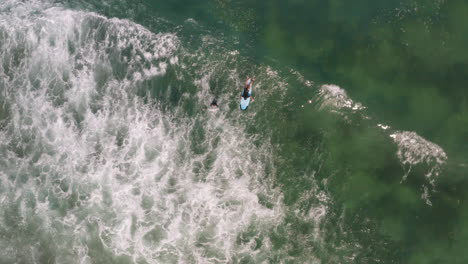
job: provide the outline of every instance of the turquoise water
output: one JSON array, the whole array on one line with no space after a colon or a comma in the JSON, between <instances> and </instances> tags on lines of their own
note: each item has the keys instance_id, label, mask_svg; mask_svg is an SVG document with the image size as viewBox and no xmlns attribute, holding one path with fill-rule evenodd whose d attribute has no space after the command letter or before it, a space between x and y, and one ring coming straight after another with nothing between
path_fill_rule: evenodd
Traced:
<instances>
[{"instance_id":1,"label":"turquoise water","mask_svg":"<svg viewBox=\"0 0 468 264\"><path fill-rule=\"evenodd\" d=\"M468 147L467 57L468 5L465 1L278 1L171 1L129 0L33 1L5 0L0 3L0 238L0 263L467 263L468 213L466 199ZM239 111L239 95L246 76L255 76L254 101L247 112ZM219 110L207 109L213 98L218 98Z\"/></svg>"}]
</instances>

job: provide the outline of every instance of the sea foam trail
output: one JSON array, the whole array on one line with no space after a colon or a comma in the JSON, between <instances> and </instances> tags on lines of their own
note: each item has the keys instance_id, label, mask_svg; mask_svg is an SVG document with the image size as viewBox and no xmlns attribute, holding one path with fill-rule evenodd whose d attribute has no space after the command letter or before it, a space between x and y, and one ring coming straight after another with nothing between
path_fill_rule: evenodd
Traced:
<instances>
[{"instance_id":1,"label":"sea foam trail","mask_svg":"<svg viewBox=\"0 0 468 264\"><path fill-rule=\"evenodd\" d=\"M406 180L407 176L411 171L412 166L422 164L427 166L425 177L433 190L436 186L436 181L440 174L442 165L445 164L448 158L444 150L436 144L426 140L414 132L402 131L397 131L390 135L390 136L398 146L398 150L397 155L400 161L405 167L405 174L403 177L402 181ZM427 186L423 186L423 192L421 196L428 205L432 205L430 199L429 191Z\"/></svg>"},{"instance_id":2,"label":"sea foam trail","mask_svg":"<svg viewBox=\"0 0 468 264\"><path fill-rule=\"evenodd\" d=\"M403 182L410 173L413 166L420 165L424 165L428 167L427 171L425 175L432 190L436 188L436 181L440 174L442 167L446 162L448 158L445 152L440 146L421 137L416 132L404 131L395 131L389 126L381 124L375 125L382 129L398 146L397 156L404 168L405 173L402 180ZM365 108L361 103L355 102L349 97L344 89L336 85L325 84L320 87L319 93L323 101L322 106L327 107L332 107L338 109L349 109L355 112L361 113ZM422 186L423 192L420 197L429 205L432 205L429 199L429 191L426 185ZM363 113L364 119L371 119Z\"/></svg>"},{"instance_id":3,"label":"sea foam trail","mask_svg":"<svg viewBox=\"0 0 468 264\"><path fill-rule=\"evenodd\" d=\"M271 253L270 243L264 234L282 218L283 212L280 193L260 179L271 154L267 145L253 146L241 129L232 125L221 115L215 121L199 115L194 119L174 119L136 96L135 90L140 82L162 75L177 62L180 42L174 33L155 34L127 20L109 19L96 14L47 7L43 2L22 3L9 1L1 5L0 26L2 64L0 70L3 80L0 87L8 110L0 132L0 205L1 261L30 263L48 261L63 263L137 262L142 263L225 263L245 255L259 262L266 260ZM239 239L240 234L254 225L257 233L249 239ZM259 203L258 193L268 197L271 206L267 207Z\"/></svg>"},{"instance_id":4,"label":"sea foam trail","mask_svg":"<svg viewBox=\"0 0 468 264\"><path fill-rule=\"evenodd\" d=\"M323 102L323 106L332 106L338 108L347 108L356 111L366 109L361 103L355 102L349 98L345 90L336 85L331 84L327 84L320 87L319 93L322 97L324 101Z\"/></svg>"}]
</instances>

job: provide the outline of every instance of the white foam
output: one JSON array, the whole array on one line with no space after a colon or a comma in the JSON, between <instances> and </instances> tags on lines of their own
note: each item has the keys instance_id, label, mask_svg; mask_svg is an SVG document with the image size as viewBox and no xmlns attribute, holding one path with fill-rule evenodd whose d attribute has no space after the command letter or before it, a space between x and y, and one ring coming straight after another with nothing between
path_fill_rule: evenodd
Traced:
<instances>
[{"instance_id":1,"label":"white foam","mask_svg":"<svg viewBox=\"0 0 468 264\"><path fill-rule=\"evenodd\" d=\"M423 191L421 195L421 199L423 199L426 203L427 205L432 206L432 201L431 203L430 199L429 188L428 190L427 186L423 185Z\"/></svg>"},{"instance_id":2,"label":"white foam","mask_svg":"<svg viewBox=\"0 0 468 264\"><path fill-rule=\"evenodd\" d=\"M376 125L384 130L386 130L390 128L390 126L381 124Z\"/></svg>"},{"instance_id":3,"label":"white foam","mask_svg":"<svg viewBox=\"0 0 468 264\"><path fill-rule=\"evenodd\" d=\"M290 72L296 76L299 82L300 82L306 86L308 87L312 87L314 83L313 81L307 80L305 78L301 73L293 69L290 69Z\"/></svg>"},{"instance_id":4,"label":"white foam","mask_svg":"<svg viewBox=\"0 0 468 264\"><path fill-rule=\"evenodd\" d=\"M198 24L196 20L192 18L188 18L186 21L186 22L196 24Z\"/></svg>"},{"instance_id":5,"label":"white foam","mask_svg":"<svg viewBox=\"0 0 468 264\"><path fill-rule=\"evenodd\" d=\"M436 178L440 175L441 166L447 161L448 157L442 148L436 144L426 140L414 132L403 131L401 132L396 132L390 135L390 136L398 146L397 156L403 165L407 165L406 173L403 180L405 180L409 173L413 165L422 164L426 164L429 168L425 176L434 189Z\"/></svg>"},{"instance_id":6,"label":"white foam","mask_svg":"<svg viewBox=\"0 0 468 264\"><path fill-rule=\"evenodd\" d=\"M267 75L271 77L278 77L278 71L274 70L269 66L267 66L266 71Z\"/></svg>"},{"instance_id":7,"label":"white foam","mask_svg":"<svg viewBox=\"0 0 468 264\"><path fill-rule=\"evenodd\" d=\"M176 56L170 58L170 63L173 64L177 64L178 62L178 57L174 57Z\"/></svg>"},{"instance_id":8,"label":"white foam","mask_svg":"<svg viewBox=\"0 0 468 264\"><path fill-rule=\"evenodd\" d=\"M336 85L330 84L322 85L319 91L320 94L324 100L323 104L326 106L331 106L339 108L346 108L357 111L365 109L365 108L361 103L357 103L350 99L347 94L345 90Z\"/></svg>"},{"instance_id":9,"label":"white foam","mask_svg":"<svg viewBox=\"0 0 468 264\"><path fill-rule=\"evenodd\" d=\"M378 124L376 126L389 133L389 135L398 146L397 155L405 170L402 181L406 180L413 166L420 164L424 164L428 167L425 176L434 190L436 181L440 173L443 164L445 164L448 157L442 148L436 144L426 140L414 132L402 131L392 131L390 126L382 124ZM339 109L344 108L350 109L355 111L359 111L366 108L361 104L355 102L349 98L345 90L335 85L326 85L322 85L319 92L323 100L323 105L335 107ZM423 186L424 194L423 192L422 197L430 206L429 195L427 187ZM363 115L364 118L371 119Z\"/></svg>"},{"instance_id":10,"label":"white foam","mask_svg":"<svg viewBox=\"0 0 468 264\"><path fill-rule=\"evenodd\" d=\"M257 147L247 138L242 127L232 125L222 114L219 118L207 120L199 116L199 122L178 118L176 123L169 114L165 114L147 104L133 92L139 81L164 74L169 66L177 64L179 42L176 35L171 33L154 34L143 27L126 20L110 19L95 14L54 8L39 9L38 14L19 17L14 15L18 8L33 13L26 3L10 12L13 19L3 20L0 26L12 36L26 36L28 47L20 64L5 85L7 98L12 102L12 118L6 130L0 131L0 149L8 149L18 141L18 149L0 153L7 161L9 168L0 168L0 175L4 192L0 192L2 204L12 201L8 197L14 192L16 199L23 199L29 191L36 202L34 216L40 218L40 232L61 237L65 242L59 245L52 240L50 245L64 262L69 262L66 256L73 256L73 261L87 263L93 262L90 252L97 249L88 246L89 241L98 240L110 254L130 256L133 261L144 259L150 263L164 262L168 258L180 263L220 261L229 262L235 254L247 252L253 256L264 254L270 251L267 240L261 249L254 252L248 245L238 245L236 236L250 225L256 225L262 233L282 219L284 210L279 191L259 182L265 166L258 157L271 157L268 145ZM192 149L192 130L202 123L205 133L204 142L194 142L207 147L206 151L195 155ZM39 172L21 184L12 182L7 177L18 168ZM259 203L257 194L260 190L268 193L273 208L267 208ZM17 44L25 39L11 39L12 45L5 45L1 51L3 55L9 55ZM21 244L19 240L8 246L20 251L38 246L34 244ZM114 71L115 61L122 64L123 72ZM20 211L28 222L33 220L22 207ZM15 153L21 148L27 150L24 158ZM198 84L204 85L209 81L205 79ZM219 143L213 143L214 138L219 138Z\"/></svg>"},{"instance_id":11,"label":"white foam","mask_svg":"<svg viewBox=\"0 0 468 264\"><path fill-rule=\"evenodd\" d=\"M324 190L320 190L316 182L312 182L309 190L302 193L302 194L299 200L296 204L297 208L293 208L297 217L306 221L310 222L314 224L314 230L312 235L315 242L323 241L323 231L322 226L325 220L332 202L332 200L328 194ZM305 209L299 205L310 204L309 210L303 210ZM312 174L305 177L315 179L315 172L313 172ZM327 180L322 181L326 186ZM314 203L310 203L313 199Z\"/></svg>"}]
</instances>

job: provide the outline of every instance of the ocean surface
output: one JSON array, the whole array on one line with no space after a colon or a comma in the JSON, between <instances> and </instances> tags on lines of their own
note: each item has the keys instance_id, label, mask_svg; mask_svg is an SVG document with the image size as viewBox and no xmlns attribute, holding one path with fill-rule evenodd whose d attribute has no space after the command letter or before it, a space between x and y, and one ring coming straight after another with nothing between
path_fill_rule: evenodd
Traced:
<instances>
[{"instance_id":1,"label":"ocean surface","mask_svg":"<svg viewBox=\"0 0 468 264\"><path fill-rule=\"evenodd\" d=\"M468 2L464 0L205 0L0 0L0 263L326 263L408 263L413 264L468 263ZM254 100L247 111L239 111L239 94L247 76L255 76ZM217 97L220 109L212 111L208 104Z\"/></svg>"}]
</instances>

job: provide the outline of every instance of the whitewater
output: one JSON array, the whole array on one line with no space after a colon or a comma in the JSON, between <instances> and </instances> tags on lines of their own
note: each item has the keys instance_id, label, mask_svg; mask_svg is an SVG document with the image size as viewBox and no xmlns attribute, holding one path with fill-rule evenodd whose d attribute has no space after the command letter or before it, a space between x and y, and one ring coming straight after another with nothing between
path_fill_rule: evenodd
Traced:
<instances>
[{"instance_id":1,"label":"whitewater","mask_svg":"<svg viewBox=\"0 0 468 264\"><path fill-rule=\"evenodd\" d=\"M261 156L268 160L268 146L254 148L240 128L234 126L221 115L214 119L201 121L204 117L174 121L176 114L164 113L137 96L137 87L143 80L165 74L167 67L177 67L180 45L177 36L171 33L152 33L141 26L126 20L108 19L96 14L51 7L41 2L11 2L3 4L0 27L2 63L1 67L2 127L0 135L1 177L2 233L0 258L3 263L24 262L90 263L103 262L152 262L185 263L224 262L235 257L241 258L245 252L251 252L256 245L236 243L239 234L253 224L264 230L282 216L281 195L266 184L259 184L262 168ZM258 202L257 192L270 196L272 205L269 209ZM261 251L253 254L260 259L267 257L268 247L266 242Z\"/></svg>"},{"instance_id":2,"label":"whitewater","mask_svg":"<svg viewBox=\"0 0 468 264\"><path fill-rule=\"evenodd\" d=\"M275 146L268 131L256 134L249 132L246 125L256 119L255 109L241 116L237 110L237 87L241 87L245 76L238 63L246 61L237 50L213 48L223 46L223 41L209 34L202 37L202 49L192 50L179 32L148 29L128 19L109 18L93 12L68 9L54 2L8 0L0 3L0 224L0 263L262 263L296 261L327 264L326 260L352 262L362 247L357 243L341 243L328 250L324 226L329 215L342 219L341 213L333 212L334 201L327 188L327 180L314 180L321 167L303 174L313 182L294 205L286 205L281 185L276 182ZM306 98L298 105L284 103L285 107L303 107L320 101L320 109L336 113L346 121L352 115L361 115L394 142L398 150L395 154L405 173L399 176L404 183L414 165L427 165L425 182L421 187L421 198L430 206L430 194L435 190L441 167L448 158L443 149L413 132L393 130L368 117L364 106L351 100L343 89L335 85L316 85L291 69L299 84L317 92L317 97ZM258 80L256 91L261 95L253 107L265 106L268 96L285 95L288 82L275 68L264 64L252 69ZM302 239L316 243L295 256L290 256L293 246L282 249L275 236L292 244ZM222 103L218 112L207 112L204 108L216 96ZM291 222L310 232L298 238L291 236ZM216 88L215 78L226 80L232 89ZM268 90L267 79L276 86ZM185 23L197 26L192 18ZM330 257L335 251L344 254Z\"/></svg>"}]
</instances>

